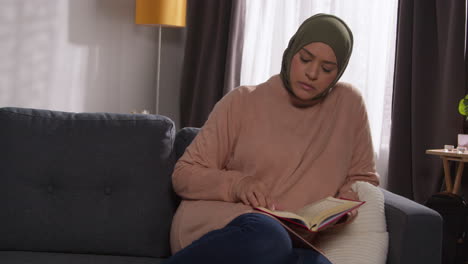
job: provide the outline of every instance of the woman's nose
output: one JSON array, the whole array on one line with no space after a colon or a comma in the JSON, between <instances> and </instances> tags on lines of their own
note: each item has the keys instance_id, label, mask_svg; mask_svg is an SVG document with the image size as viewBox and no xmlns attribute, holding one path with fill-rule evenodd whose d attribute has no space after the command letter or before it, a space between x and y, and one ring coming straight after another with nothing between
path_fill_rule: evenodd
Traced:
<instances>
[{"instance_id":1,"label":"woman's nose","mask_svg":"<svg viewBox=\"0 0 468 264\"><path fill-rule=\"evenodd\" d=\"M307 67L306 71L306 75L309 80L316 80L318 78L319 70L319 65L316 65L316 63L312 63L309 67Z\"/></svg>"}]
</instances>

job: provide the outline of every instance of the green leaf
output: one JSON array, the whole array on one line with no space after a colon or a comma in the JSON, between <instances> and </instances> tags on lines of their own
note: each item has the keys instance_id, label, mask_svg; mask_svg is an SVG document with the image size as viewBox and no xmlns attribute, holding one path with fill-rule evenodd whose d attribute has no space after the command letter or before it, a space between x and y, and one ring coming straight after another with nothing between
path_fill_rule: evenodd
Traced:
<instances>
[{"instance_id":1,"label":"green leaf","mask_svg":"<svg viewBox=\"0 0 468 264\"><path fill-rule=\"evenodd\" d=\"M468 116L468 111L467 107L468 108L466 104L465 105L465 101L468 101L468 100L465 99L466 97L465 98L460 100L458 107L458 110L460 114L464 116Z\"/></svg>"}]
</instances>

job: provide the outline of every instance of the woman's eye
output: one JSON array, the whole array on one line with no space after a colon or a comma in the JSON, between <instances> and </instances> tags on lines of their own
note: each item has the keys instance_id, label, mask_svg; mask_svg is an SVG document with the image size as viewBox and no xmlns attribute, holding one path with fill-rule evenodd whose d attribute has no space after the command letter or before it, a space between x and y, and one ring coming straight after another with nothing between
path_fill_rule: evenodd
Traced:
<instances>
[{"instance_id":1,"label":"woman's eye","mask_svg":"<svg viewBox=\"0 0 468 264\"><path fill-rule=\"evenodd\" d=\"M311 60L306 59L302 57L300 57L300 60L304 63L306 63L310 61Z\"/></svg>"},{"instance_id":2,"label":"woman's eye","mask_svg":"<svg viewBox=\"0 0 468 264\"><path fill-rule=\"evenodd\" d=\"M323 71L327 73L329 73L333 70L329 69L328 69L324 67L322 67Z\"/></svg>"}]
</instances>

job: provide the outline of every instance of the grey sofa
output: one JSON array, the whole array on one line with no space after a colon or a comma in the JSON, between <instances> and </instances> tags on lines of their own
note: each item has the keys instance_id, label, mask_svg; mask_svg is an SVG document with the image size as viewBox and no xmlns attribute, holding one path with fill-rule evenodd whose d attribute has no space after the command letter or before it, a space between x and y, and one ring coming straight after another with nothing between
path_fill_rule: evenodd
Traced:
<instances>
[{"instance_id":1,"label":"grey sofa","mask_svg":"<svg viewBox=\"0 0 468 264\"><path fill-rule=\"evenodd\" d=\"M120 264L129 263L160 263L170 255L169 234L171 220L179 201L172 189L170 176L175 163L198 132L198 128L185 128L176 133L174 123L165 116L100 113L69 113L45 110L18 108L0 108L0 263L10 264L37 263L97 264L106 263ZM441 253L442 220L436 212L397 195L384 191L386 202L386 214L390 239L390 245L387 263L440 263Z\"/></svg>"}]
</instances>

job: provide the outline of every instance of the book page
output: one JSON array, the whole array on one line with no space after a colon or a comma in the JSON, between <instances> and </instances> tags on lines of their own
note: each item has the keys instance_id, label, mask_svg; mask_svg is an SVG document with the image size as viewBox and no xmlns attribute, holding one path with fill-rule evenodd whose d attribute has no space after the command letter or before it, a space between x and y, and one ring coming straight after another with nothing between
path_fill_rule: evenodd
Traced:
<instances>
[{"instance_id":1,"label":"book page","mask_svg":"<svg viewBox=\"0 0 468 264\"><path fill-rule=\"evenodd\" d=\"M363 202L357 201L345 200L332 197L328 197L317 202L307 206L297 212L297 214L308 220L308 226L312 227L316 225L319 225L322 220L327 218L332 215L338 214L344 211L347 211L352 208L359 206Z\"/></svg>"}]
</instances>

